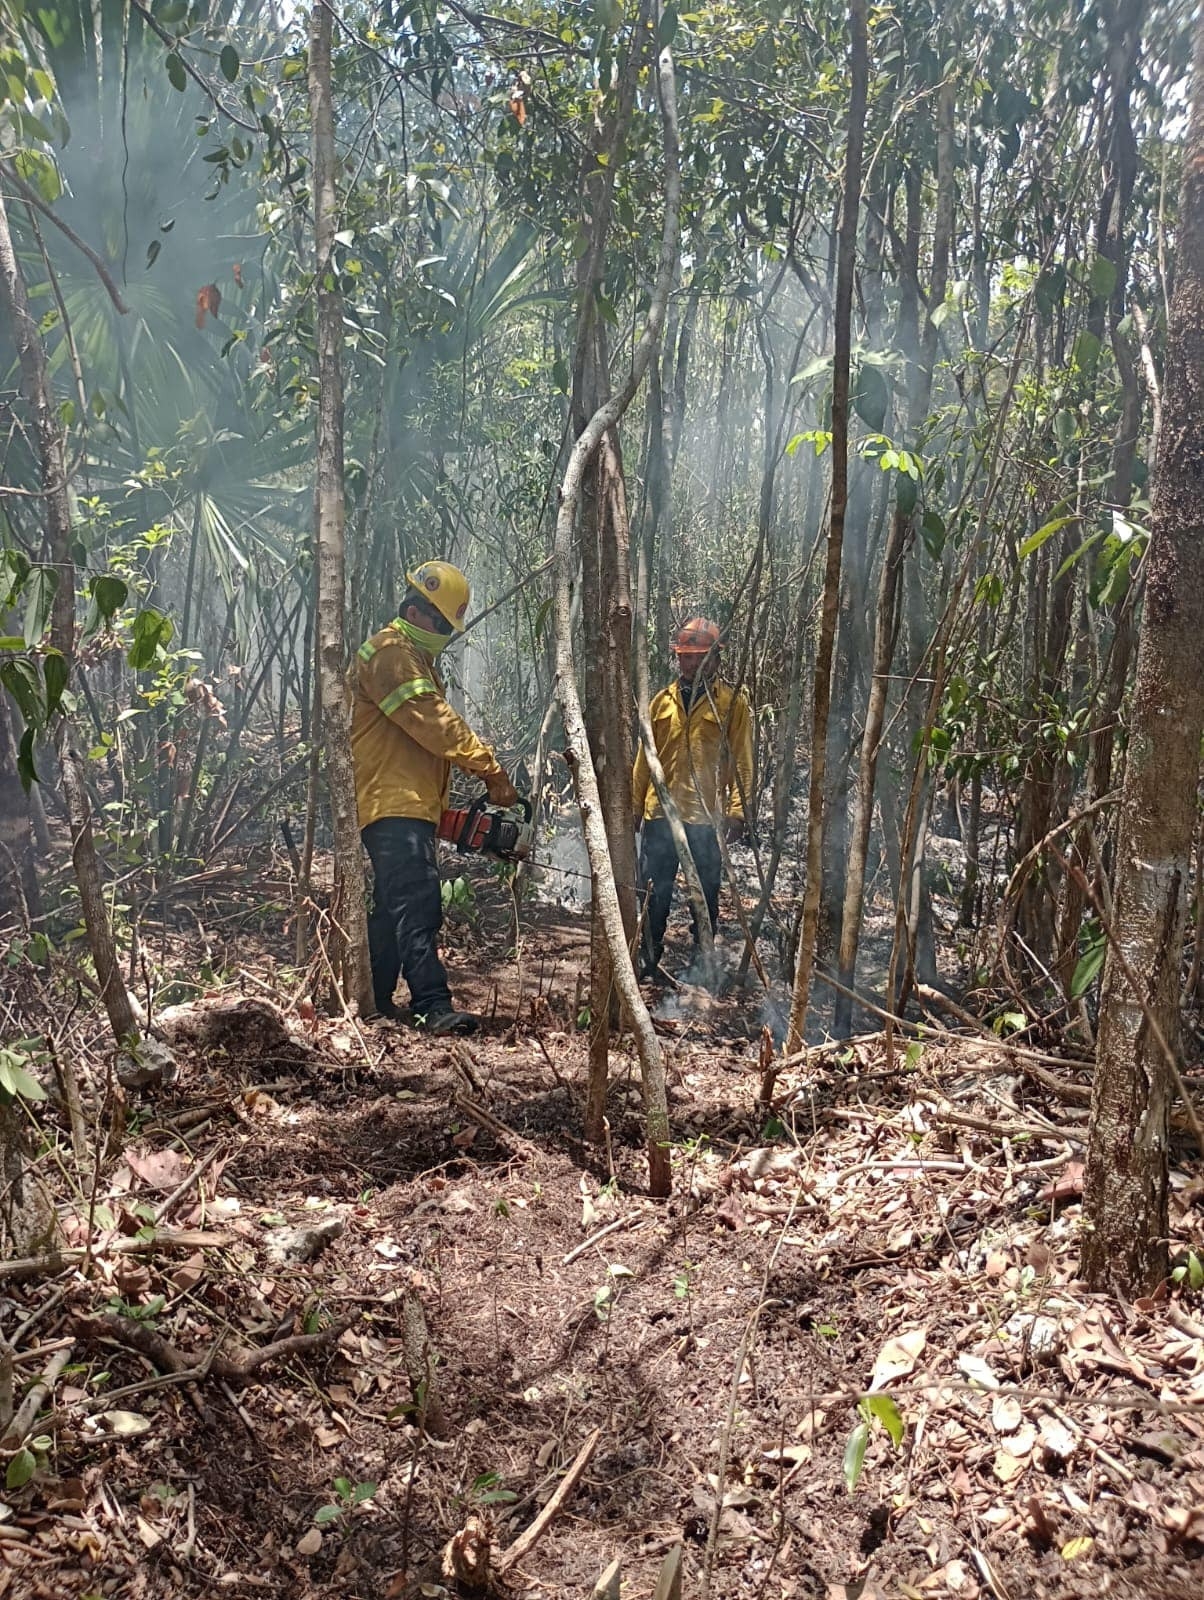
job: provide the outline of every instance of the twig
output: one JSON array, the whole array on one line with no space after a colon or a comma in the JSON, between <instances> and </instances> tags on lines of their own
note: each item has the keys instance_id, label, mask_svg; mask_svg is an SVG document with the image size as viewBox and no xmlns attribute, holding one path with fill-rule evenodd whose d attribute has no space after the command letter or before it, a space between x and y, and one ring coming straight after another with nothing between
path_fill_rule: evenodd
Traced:
<instances>
[{"instance_id":1,"label":"twig","mask_svg":"<svg viewBox=\"0 0 1204 1600\"><path fill-rule=\"evenodd\" d=\"M555 1491L537 1517L495 1561L495 1570L502 1574L527 1555L543 1535L575 1489L586 1469L601 1437L601 1429L596 1427L586 1440Z\"/></svg>"},{"instance_id":2,"label":"twig","mask_svg":"<svg viewBox=\"0 0 1204 1600\"><path fill-rule=\"evenodd\" d=\"M562 1258L562 1265L568 1266L578 1259L596 1244L609 1235L622 1229L640 1226L649 1219L645 1213L616 1219L592 1234Z\"/></svg>"},{"instance_id":3,"label":"twig","mask_svg":"<svg viewBox=\"0 0 1204 1600\"><path fill-rule=\"evenodd\" d=\"M26 201L45 216L89 261L95 269L115 308L121 314L128 314L129 308L123 300L119 289L107 265L95 250L89 245L49 206L38 195L8 164L2 168L5 181L12 184Z\"/></svg>"},{"instance_id":4,"label":"twig","mask_svg":"<svg viewBox=\"0 0 1204 1600\"><path fill-rule=\"evenodd\" d=\"M515 1152L533 1160L537 1159L543 1154L538 1146L526 1139L497 1118L459 1088L453 1092L454 1101L466 1115L487 1128L502 1142L513 1148Z\"/></svg>"},{"instance_id":5,"label":"twig","mask_svg":"<svg viewBox=\"0 0 1204 1600\"><path fill-rule=\"evenodd\" d=\"M155 1211L152 1224L157 1227L166 1217L185 1194L197 1183L201 1177L216 1160L221 1150L221 1145L216 1145L200 1163L195 1165L183 1181L168 1196Z\"/></svg>"},{"instance_id":6,"label":"twig","mask_svg":"<svg viewBox=\"0 0 1204 1600\"><path fill-rule=\"evenodd\" d=\"M74 1346L73 1342L65 1348L58 1349L48 1364L41 1377L31 1388L0 1439L0 1447L8 1448L23 1441L30 1429L45 1399L50 1393L70 1358Z\"/></svg>"}]
</instances>

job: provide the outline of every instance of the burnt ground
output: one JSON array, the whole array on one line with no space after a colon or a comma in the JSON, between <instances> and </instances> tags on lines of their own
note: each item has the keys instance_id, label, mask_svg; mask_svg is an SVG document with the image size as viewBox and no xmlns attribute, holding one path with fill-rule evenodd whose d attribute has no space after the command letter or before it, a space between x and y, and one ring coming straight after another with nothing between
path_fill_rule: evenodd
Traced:
<instances>
[{"instance_id":1,"label":"burnt ground","mask_svg":"<svg viewBox=\"0 0 1204 1600\"><path fill-rule=\"evenodd\" d=\"M47 1408L1 1499L0 1597L390 1597L466 1593L441 1573L442 1548L475 1512L499 1553L531 1524L595 1429L593 1456L541 1539L493 1587L498 1595L588 1596L601 1569L620 1556L626 1596L650 1597L665 1553L683 1544L685 1595L725 1597L1193 1597L1204 1591L1204 1313L1187 1283L1133 1305L1088 1295L1075 1277L1086 1073L1072 1062L1008 1055L993 1040L939 1033L890 1057L879 1035L819 1050L778 1079L774 1111L759 1106L760 1002L679 988L660 995L671 1093L675 1198L646 1198L637 1071L625 1045L613 1052L609 1151L581 1142L587 930L579 916L524 909L520 980L508 901L483 873L474 918L451 932L456 997L491 1019L466 1052L399 1027L314 1017L277 915L254 901L201 902L177 923L179 969L226 975L199 1010L235 1008L216 1032L179 1035L180 1074L170 1087L128 1094L124 1131L91 1193L72 1183L65 1119L45 1108L42 1168L57 1192L69 1243L84 1240L92 1207L94 1255L30 1279L0 1276L0 1326L17 1347L17 1395L65 1350ZM45 1031L75 1058L86 1114L114 1117L102 1053L61 1005ZM1175 1166L1175 1248L1200 1241L1201 1164L1186 1143ZM242 1378L208 1370L183 1383L167 1357L190 1369L308 1333L317 1337ZM297 1234L326 1221L339 1231L311 1261L276 1260ZM51 1004L44 974L18 964L13 981L27 1008ZM406 1336L406 1302L422 1306L430 1345ZM155 1227L152 1214L190 1173L195 1181Z\"/></svg>"}]
</instances>

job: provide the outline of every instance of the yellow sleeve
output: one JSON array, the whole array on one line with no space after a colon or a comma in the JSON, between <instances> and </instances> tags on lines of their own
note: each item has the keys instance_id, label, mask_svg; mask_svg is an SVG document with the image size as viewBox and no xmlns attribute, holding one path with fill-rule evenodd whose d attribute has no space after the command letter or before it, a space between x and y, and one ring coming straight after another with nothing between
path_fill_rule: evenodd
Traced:
<instances>
[{"instance_id":1,"label":"yellow sleeve","mask_svg":"<svg viewBox=\"0 0 1204 1600\"><path fill-rule=\"evenodd\" d=\"M382 647L361 667L361 684L382 713L428 751L468 772L484 776L502 770L491 749L483 743L446 699L434 677L426 675L420 659L404 649Z\"/></svg>"},{"instance_id":2,"label":"yellow sleeve","mask_svg":"<svg viewBox=\"0 0 1204 1600\"><path fill-rule=\"evenodd\" d=\"M744 815L742 795L751 798L753 789L753 742L750 710L747 698L741 690L733 696L728 719L727 734L735 775L730 784L727 812L729 817L742 819Z\"/></svg>"},{"instance_id":3,"label":"yellow sleeve","mask_svg":"<svg viewBox=\"0 0 1204 1600\"><path fill-rule=\"evenodd\" d=\"M637 745L632 777L632 804L635 822L638 827L644 820L648 792L651 780L649 768L642 740L637 731Z\"/></svg>"}]
</instances>

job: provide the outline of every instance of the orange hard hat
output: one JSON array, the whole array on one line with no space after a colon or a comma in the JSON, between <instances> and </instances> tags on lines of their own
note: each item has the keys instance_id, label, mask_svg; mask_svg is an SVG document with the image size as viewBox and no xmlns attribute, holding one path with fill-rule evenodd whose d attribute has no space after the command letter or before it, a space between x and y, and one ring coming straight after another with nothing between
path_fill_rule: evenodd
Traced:
<instances>
[{"instance_id":1,"label":"orange hard hat","mask_svg":"<svg viewBox=\"0 0 1204 1600\"><path fill-rule=\"evenodd\" d=\"M701 616L690 619L678 629L672 647L676 655L697 655L704 656L720 647L721 631L717 623Z\"/></svg>"}]
</instances>

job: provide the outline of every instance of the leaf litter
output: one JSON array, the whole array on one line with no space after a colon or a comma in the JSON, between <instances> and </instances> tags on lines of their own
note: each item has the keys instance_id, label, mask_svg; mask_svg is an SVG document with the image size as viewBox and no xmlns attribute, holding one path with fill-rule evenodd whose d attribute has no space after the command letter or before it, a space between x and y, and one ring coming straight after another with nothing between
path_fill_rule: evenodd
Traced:
<instances>
[{"instance_id":1,"label":"leaf litter","mask_svg":"<svg viewBox=\"0 0 1204 1600\"><path fill-rule=\"evenodd\" d=\"M32 1322L16 1351L27 1383L70 1348L33 1432L5 1457L15 1482L0 1503L0 1595L289 1596L449 1594L442 1553L469 1524L499 1552L533 1521L592 1428L602 1436L585 1474L509 1584L583 1598L616 1553L630 1594L650 1593L665 1552L682 1541L687 1592L696 1592L715 1523L713 1596L1080 1596L1092 1593L1198 1597L1204 1577L1204 1327L1197 1298L1176 1288L1128 1305L1087 1295L1076 1277L1082 1146L1060 1100L975 1041L943 1041L889 1070L880 1040L824 1051L778 1079L773 1134L756 1104L760 1054L736 1004L721 1001L671 1045L677 1198L651 1211L642 1192L642 1135L629 1061L617 1054L611 1121L613 1167L578 1140L586 1055L567 992L487 1030L471 1052L490 1116L523 1136L519 1157L491 1127L456 1114L457 1065L446 1045L364 1024L369 1060L341 1022L279 1011L262 1048L185 1046L180 1080L149 1099L144 1132L96 1191L92 1255L43 1282L1 1281L6 1331ZM485 912L461 951L456 990L481 1007L514 973L485 965ZM424 1432L408 1304L425 1314L425 1360L449 1426ZM1191 1167L1176 1169L1175 1245L1192 1243ZM217 1379L205 1359L239 1361L271 1345L285 1353L241 1378ZM585 930L565 921L540 931L586 968ZM212 1153L216 1158L158 1227L150 1215ZM86 1204L63 1197L68 1240L86 1238ZM856 1434L857 1488L846 1489L847 1458Z\"/></svg>"}]
</instances>

